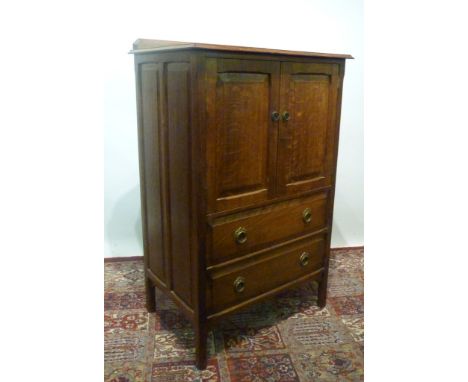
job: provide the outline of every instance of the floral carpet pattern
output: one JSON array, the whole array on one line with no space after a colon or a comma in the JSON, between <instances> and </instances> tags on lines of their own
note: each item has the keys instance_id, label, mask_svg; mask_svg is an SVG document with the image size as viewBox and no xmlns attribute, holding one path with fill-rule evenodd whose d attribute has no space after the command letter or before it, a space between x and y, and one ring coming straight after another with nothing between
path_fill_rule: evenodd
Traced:
<instances>
[{"instance_id":1,"label":"floral carpet pattern","mask_svg":"<svg viewBox=\"0 0 468 382\"><path fill-rule=\"evenodd\" d=\"M364 380L363 363L364 340L363 261L363 248L332 250L330 261L329 287L327 305L322 311L317 306L316 283L309 283L299 288L287 291L276 297L226 318L214 331L210 332L208 340L209 358L207 370L199 371L194 367L194 335L191 325L183 316L174 304L157 291L157 313L148 313L145 308L144 273L142 260L137 260L105 263L105 303L104 328L105 382L261 382L332 381L360 381Z\"/></svg>"}]
</instances>

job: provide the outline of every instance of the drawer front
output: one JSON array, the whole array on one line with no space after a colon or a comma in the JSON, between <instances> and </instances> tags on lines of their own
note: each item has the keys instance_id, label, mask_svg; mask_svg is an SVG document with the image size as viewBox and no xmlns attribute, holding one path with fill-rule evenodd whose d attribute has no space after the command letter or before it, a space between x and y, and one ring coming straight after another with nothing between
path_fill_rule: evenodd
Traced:
<instances>
[{"instance_id":1,"label":"drawer front","mask_svg":"<svg viewBox=\"0 0 468 382\"><path fill-rule=\"evenodd\" d=\"M269 253L263 254L256 259L252 259L213 271L210 275L211 287L208 294L209 312L215 313L236 305L309 274L317 272L322 268L325 250L325 234L316 237L303 240L273 250Z\"/></svg>"},{"instance_id":2,"label":"drawer front","mask_svg":"<svg viewBox=\"0 0 468 382\"><path fill-rule=\"evenodd\" d=\"M244 254L258 249L270 243L301 235L324 228L326 227L327 192L307 198L297 199L250 211L231 215L216 220L212 226L212 247L210 263L215 264Z\"/></svg>"}]
</instances>

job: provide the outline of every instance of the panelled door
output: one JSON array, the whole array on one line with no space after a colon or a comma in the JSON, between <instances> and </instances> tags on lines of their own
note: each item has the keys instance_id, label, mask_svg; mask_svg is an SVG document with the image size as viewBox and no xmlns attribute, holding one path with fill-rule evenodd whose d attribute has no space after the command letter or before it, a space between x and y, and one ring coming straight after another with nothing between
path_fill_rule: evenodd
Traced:
<instances>
[{"instance_id":1,"label":"panelled door","mask_svg":"<svg viewBox=\"0 0 468 382\"><path fill-rule=\"evenodd\" d=\"M339 65L335 64L213 58L207 58L206 118L208 175L207 179L208 205L209 212L223 211L251 205L281 196L300 193L331 184L334 165L334 160L336 113L339 78Z\"/></svg>"},{"instance_id":2,"label":"panelled door","mask_svg":"<svg viewBox=\"0 0 468 382\"><path fill-rule=\"evenodd\" d=\"M279 194L293 194L303 192L331 184L334 165L335 129L337 93L339 80L339 64L281 62L281 72L280 109L282 118L279 129L278 159L277 178L278 185L277 189Z\"/></svg>"},{"instance_id":3,"label":"panelled door","mask_svg":"<svg viewBox=\"0 0 468 382\"><path fill-rule=\"evenodd\" d=\"M221 211L254 204L273 197L275 184L278 123L271 115L273 111L278 110L279 94L280 62L231 59L208 58L206 62L207 67L206 114L207 120L208 208L209 212Z\"/></svg>"}]
</instances>

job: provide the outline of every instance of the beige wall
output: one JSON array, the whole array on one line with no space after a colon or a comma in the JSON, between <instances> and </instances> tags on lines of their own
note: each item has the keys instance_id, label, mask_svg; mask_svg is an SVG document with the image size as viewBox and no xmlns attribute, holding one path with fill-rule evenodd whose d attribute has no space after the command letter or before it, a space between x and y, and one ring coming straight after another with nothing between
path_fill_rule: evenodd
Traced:
<instances>
[{"instance_id":1,"label":"beige wall","mask_svg":"<svg viewBox=\"0 0 468 382\"><path fill-rule=\"evenodd\" d=\"M120 31L107 41L104 48L106 85L104 90L105 192L105 257L142 255L135 98L133 57L126 54L136 38L148 38L215 43L325 52L350 53L357 59L348 61L346 72L343 97L339 158L332 246L354 246L363 244L363 18L362 1L348 0L288 1L286 10L283 1L256 2L240 0L234 3L213 2L207 9L205 20L191 17L191 7L195 9L200 6L200 2L191 2L184 13L170 2L158 3L142 12L138 9L129 9L124 20L112 20L112 12L109 22L121 23L118 28L111 29Z\"/></svg>"}]
</instances>

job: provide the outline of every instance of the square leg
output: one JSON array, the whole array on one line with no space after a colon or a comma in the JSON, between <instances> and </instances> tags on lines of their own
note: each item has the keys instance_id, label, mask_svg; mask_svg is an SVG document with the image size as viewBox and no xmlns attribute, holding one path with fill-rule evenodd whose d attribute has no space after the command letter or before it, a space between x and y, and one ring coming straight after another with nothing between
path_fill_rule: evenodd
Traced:
<instances>
[{"instance_id":1,"label":"square leg","mask_svg":"<svg viewBox=\"0 0 468 382\"><path fill-rule=\"evenodd\" d=\"M328 269L326 269L319 284L318 289L318 305L321 309L325 308L326 304L327 295L328 275Z\"/></svg>"},{"instance_id":2,"label":"square leg","mask_svg":"<svg viewBox=\"0 0 468 382\"><path fill-rule=\"evenodd\" d=\"M207 365L207 337L208 333L207 326L206 322L202 322L197 324L196 323L195 332L195 340L196 362L196 367L200 370L206 369Z\"/></svg>"},{"instance_id":3,"label":"square leg","mask_svg":"<svg viewBox=\"0 0 468 382\"><path fill-rule=\"evenodd\" d=\"M156 298L155 287L150 280L146 277L145 280L146 300L146 306L147 310L151 313L156 311Z\"/></svg>"}]
</instances>

